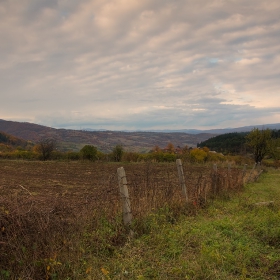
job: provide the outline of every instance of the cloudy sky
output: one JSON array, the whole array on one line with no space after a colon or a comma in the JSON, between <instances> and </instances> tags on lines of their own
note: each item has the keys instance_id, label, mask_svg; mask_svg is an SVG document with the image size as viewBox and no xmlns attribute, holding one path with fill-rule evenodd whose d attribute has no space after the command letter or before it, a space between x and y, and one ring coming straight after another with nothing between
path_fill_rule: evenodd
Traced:
<instances>
[{"instance_id":1,"label":"cloudy sky","mask_svg":"<svg viewBox=\"0 0 280 280\"><path fill-rule=\"evenodd\" d=\"M202 129L235 127L259 124L280 123L280 0L83 0L0 0L0 119L31 122L59 128L87 128L120 130L125 129L172 129L193 128Z\"/></svg>"}]
</instances>

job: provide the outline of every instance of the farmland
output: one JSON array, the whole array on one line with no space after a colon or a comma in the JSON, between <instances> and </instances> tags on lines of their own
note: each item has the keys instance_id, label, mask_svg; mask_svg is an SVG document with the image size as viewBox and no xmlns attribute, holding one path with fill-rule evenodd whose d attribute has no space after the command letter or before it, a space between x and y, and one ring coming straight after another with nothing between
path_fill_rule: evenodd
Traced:
<instances>
[{"instance_id":1,"label":"farmland","mask_svg":"<svg viewBox=\"0 0 280 280\"><path fill-rule=\"evenodd\" d=\"M222 197L229 200L231 193L240 193L243 188L243 181L246 177L243 170L239 168L218 167L218 172L213 172L212 166L196 166L184 165L186 183L191 204L186 205L179 182L175 164L143 163L131 164L109 163L76 162L0 161L0 192L1 210L0 270L3 279L97 279L108 279L109 269L104 267L104 261L115 257L118 252L127 246L132 229L134 234L133 243L150 234L161 224L166 225L176 225L183 215L193 217L214 203L214 197ZM119 166L124 166L126 173L132 208L133 220L132 225L128 228L123 226L122 221L120 196L116 171ZM137 279L135 274L127 278L124 274L115 272L115 276L110 278L123 279ZM162 279L155 276L141 279Z\"/></svg>"}]
</instances>

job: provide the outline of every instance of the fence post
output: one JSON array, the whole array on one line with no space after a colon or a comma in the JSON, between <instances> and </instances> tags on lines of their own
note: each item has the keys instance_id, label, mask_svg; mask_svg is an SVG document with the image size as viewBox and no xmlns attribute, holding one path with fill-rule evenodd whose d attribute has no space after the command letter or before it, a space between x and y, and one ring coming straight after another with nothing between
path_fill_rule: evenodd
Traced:
<instances>
[{"instance_id":1,"label":"fence post","mask_svg":"<svg viewBox=\"0 0 280 280\"><path fill-rule=\"evenodd\" d=\"M214 186L214 195L218 194L217 193L217 178L218 180L217 175L217 164L213 164L214 176L214 181L215 179Z\"/></svg>"},{"instance_id":2,"label":"fence post","mask_svg":"<svg viewBox=\"0 0 280 280\"><path fill-rule=\"evenodd\" d=\"M125 171L123 167L117 168L118 180L120 191L122 201L123 211L123 219L124 225L128 225L131 224L132 216L130 202L130 200L127 185L127 181Z\"/></svg>"},{"instance_id":3,"label":"fence post","mask_svg":"<svg viewBox=\"0 0 280 280\"><path fill-rule=\"evenodd\" d=\"M249 183L251 180L252 175L253 177L253 173L257 165L257 163L255 162L249 176Z\"/></svg>"},{"instance_id":4,"label":"fence post","mask_svg":"<svg viewBox=\"0 0 280 280\"><path fill-rule=\"evenodd\" d=\"M243 171L243 184L245 184L246 183L245 178L246 174L247 164L244 164Z\"/></svg>"},{"instance_id":5,"label":"fence post","mask_svg":"<svg viewBox=\"0 0 280 280\"><path fill-rule=\"evenodd\" d=\"M256 182L261 174L262 174L263 170L259 170L261 171L256 175L255 180Z\"/></svg>"},{"instance_id":6,"label":"fence post","mask_svg":"<svg viewBox=\"0 0 280 280\"><path fill-rule=\"evenodd\" d=\"M182 190L187 202L188 202L188 197L185 181L183 169L182 163L181 159L177 159L176 162L179 178L180 183L182 188Z\"/></svg>"}]
</instances>

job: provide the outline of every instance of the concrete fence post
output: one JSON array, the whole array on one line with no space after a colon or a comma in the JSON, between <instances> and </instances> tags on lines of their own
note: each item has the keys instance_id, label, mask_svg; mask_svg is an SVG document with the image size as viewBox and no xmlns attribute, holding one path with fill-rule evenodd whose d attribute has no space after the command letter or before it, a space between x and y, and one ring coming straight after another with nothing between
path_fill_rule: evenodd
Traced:
<instances>
[{"instance_id":1,"label":"concrete fence post","mask_svg":"<svg viewBox=\"0 0 280 280\"><path fill-rule=\"evenodd\" d=\"M178 173L180 184L182 188L182 191L186 199L186 202L188 202L188 197L185 181L183 169L182 163L181 159L177 159L176 162Z\"/></svg>"},{"instance_id":2,"label":"concrete fence post","mask_svg":"<svg viewBox=\"0 0 280 280\"><path fill-rule=\"evenodd\" d=\"M247 164L244 164L243 171L243 184L246 183L245 181L247 166Z\"/></svg>"},{"instance_id":3,"label":"concrete fence post","mask_svg":"<svg viewBox=\"0 0 280 280\"><path fill-rule=\"evenodd\" d=\"M217 169L217 164L213 164L214 176L214 195L218 194L217 193L217 182L218 178Z\"/></svg>"},{"instance_id":4,"label":"concrete fence post","mask_svg":"<svg viewBox=\"0 0 280 280\"><path fill-rule=\"evenodd\" d=\"M132 218L131 208L129 195L127 185L127 181L125 171L123 167L121 167L117 169L118 181L121 197L122 202L123 214L123 219L124 225L128 225L131 224Z\"/></svg>"}]
</instances>

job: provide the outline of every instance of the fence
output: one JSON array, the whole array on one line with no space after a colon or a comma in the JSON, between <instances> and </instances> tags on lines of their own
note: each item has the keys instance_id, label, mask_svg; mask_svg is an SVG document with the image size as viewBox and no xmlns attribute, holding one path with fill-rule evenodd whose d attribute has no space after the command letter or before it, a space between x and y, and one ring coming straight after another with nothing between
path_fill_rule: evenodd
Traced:
<instances>
[{"instance_id":1,"label":"fence","mask_svg":"<svg viewBox=\"0 0 280 280\"><path fill-rule=\"evenodd\" d=\"M195 208L202 207L218 195L241 190L244 183L256 179L261 172L256 166L252 169L244 168L234 168L230 166L183 166L179 160L176 164L157 164L153 163L137 164L128 164L123 167L118 164L47 162L0 162L0 272L7 271L14 274L11 279L51 279L46 277L52 271L46 270L57 257L62 263L75 258L78 262L87 256L89 250L96 255L110 252L113 246L124 243L127 239L127 232L123 224L128 225L165 206L178 209L190 205ZM70 274L75 272L74 268ZM65 269L62 273L66 275Z\"/></svg>"},{"instance_id":2,"label":"fence","mask_svg":"<svg viewBox=\"0 0 280 280\"><path fill-rule=\"evenodd\" d=\"M76 210L76 215L91 211L93 215L105 216L111 220L123 209L124 215L124 223L131 219L131 214L136 218L167 205L183 205L190 203L198 207L206 204L208 200L219 194L240 190L245 183L257 179L261 171L259 166L255 165L249 170L246 165L242 168L234 168L230 166L197 166L187 165L183 167L181 160L177 160L176 164L161 164L157 163L129 164L124 168L119 165L109 164L49 163L17 163L17 166L11 166L7 168L2 168L0 182L0 200L2 207L12 209L14 204L18 206L9 212L17 211L24 213L36 209L46 213L62 212L72 208Z\"/></svg>"}]
</instances>

